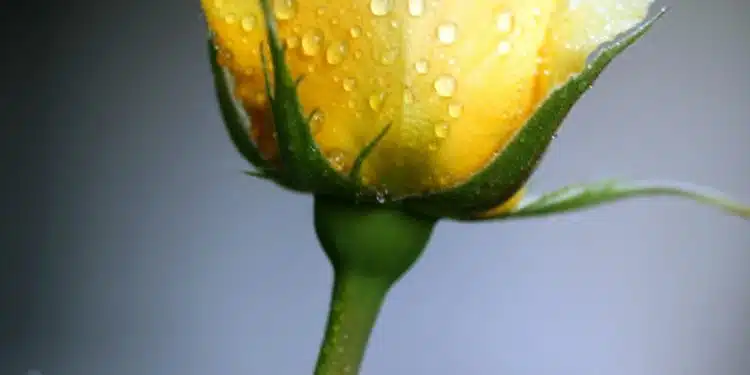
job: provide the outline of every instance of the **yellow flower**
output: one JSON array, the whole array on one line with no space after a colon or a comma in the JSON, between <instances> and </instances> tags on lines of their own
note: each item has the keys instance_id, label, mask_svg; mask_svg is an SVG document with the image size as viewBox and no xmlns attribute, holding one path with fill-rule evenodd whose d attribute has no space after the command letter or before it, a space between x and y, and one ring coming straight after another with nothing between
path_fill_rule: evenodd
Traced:
<instances>
[{"instance_id":1,"label":"yellow flower","mask_svg":"<svg viewBox=\"0 0 750 375\"><path fill-rule=\"evenodd\" d=\"M464 182L484 169L518 132L555 88L584 69L587 58L596 48L637 24L646 16L651 0L276 0L272 1L280 38L286 48L286 62L293 77L304 76L297 90L303 113L310 116L310 129L317 145L335 169L347 173L360 152L389 124L388 132L362 164L361 176L366 185L383 186L392 196L405 196L448 189ZM201 0L215 42L222 51L219 62L233 74L236 94L252 119L252 137L265 159L278 165L278 149L273 134L273 116L269 113L261 62L261 47L268 36L259 0Z\"/></svg>"}]
</instances>

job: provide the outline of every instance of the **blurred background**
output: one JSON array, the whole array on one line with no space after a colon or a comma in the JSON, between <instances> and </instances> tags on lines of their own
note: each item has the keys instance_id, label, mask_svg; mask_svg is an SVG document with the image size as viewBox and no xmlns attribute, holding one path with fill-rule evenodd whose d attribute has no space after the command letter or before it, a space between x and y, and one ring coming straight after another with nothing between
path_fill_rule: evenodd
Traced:
<instances>
[{"instance_id":1,"label":"blurred background","mask_svg":"<svg viewBox=\"0 0 750 375\"><path fill-rule=\"evenodd\" d=\"M205 32L198 1L3 1L0 23L5 40L0 68L0 375L103 375L310 374L322 334L332 276L318 247L311 224L311 198L291 194L240 173L247 166L234 151L220 123L205 51ZM750 223L690 202L662 198L622 203L572 215L511 223L472 225L441 223L427 253L414 270L392 291L373 336L362 374L501 375L746 375L750 373ZM678 179L712 186L750 203L750 77L749 2L742 0L670 0L671 12L639 43L618 59L573 111L533 181L533 189L540 192L570 183L613 177Z\"/></svg>"}]
</instances>

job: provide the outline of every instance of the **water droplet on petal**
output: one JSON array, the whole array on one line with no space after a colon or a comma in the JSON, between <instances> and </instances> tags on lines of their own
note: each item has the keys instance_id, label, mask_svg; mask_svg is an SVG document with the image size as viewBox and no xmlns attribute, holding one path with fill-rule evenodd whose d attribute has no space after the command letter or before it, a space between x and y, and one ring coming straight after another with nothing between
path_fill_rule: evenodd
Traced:
<instances>
[{"instance_id":1,"label":"water droplet on petal","mask_svg":"<svg viewBox=\"0 0 750 375\"><path fill-rule=\"evenodd\" d=\"M384 92L379 92L381 93L377 93L370 96L368 102L369 105L372 110L377 112L381 110L386 96Z\"/></svg>"},{"instance_id":2,"label":"water droplet on petal","mask_svg":"<svg viewBox=\"0 0 750 375\"><path fill-rule=\"evenodd\" d=\"M392 65L396 60L398 56L399 51L397 49L393 48L385 51L382 55L380 59L380 62L384 65Z\"/></svg>"},{"instance_id":3,"label":"water droplet on petal","mask_svg":"<svg viewBox=\"0 0 750 375\"><path fill-rule=\"evenodd\" d=\"M393 0L370 0L370 9L373 15L379 16L383 16L387 14L392 11L393 7Z\"/></svg>"},{"instance_id":4,"label":"water droplet on petal","mask_svg":"<svg viewBox=\"0 0 750 375\"><path fill-rule=\"evenodd\" d=\"M512 46L510 42L508 41L501 41L498 45L496 51L498 55L506 55L511 52Z\"/></svg>"},{"instance_id":5,"label":"water droplet on petal","mask_svg":"<svg viewBox=\"0 0 750 375\"><path fill-rule=\"evenodd\" d=\"M353 78L346 78L345 80L344 78L342 85L345 91L351 92L352 91L356 88L356 80Z\"/></svg>"},{"instance_id":6,"label":"water droplet on petal","mask_svg":"<svg viewBox=\"0 0 750 375\"><path fill-rule=\"evenodd\" d=\"M333 149L326 154L327 159L333 168L340 172L344 171L347 167L347 155L343 150L339 149Z\"/></svg>"},{"instance_id":7,"label":"water droplet on petal","mask_svg":"<svg viewBox=\"0 0 750 375\"><path fill-rule=\"evenodd\" d=\"M455 93L457 86L456 80L453 76L449 75L441 75L435 80L434 85L435 90L438 95L442 97L451 97Z\"/></svg>"},{"instance_id":8,"label":"water droplet on petal","mask_svg":"<svg viewBox=\"0 0 750 375\"><path fill-rule=\"evenodd\" d=\"M236 21L237 23L237 18L236 14L232 13L228 13L224 18L224 21L228 24L234 24Z\"/></svg>"},{"instance_id":9,"label":"water droplet on petal","mask_svg":"<svg viewBox=\"0 0 750 375\"><path fill-rule=\"evenodd\" d=\"M316 111L316 112L312 114L309 124L311 134L315 135L319 133L322 129L323 124L325 121L325 117L324 113L320 111Z\"/></svg>"},{"instance_id":10,"label":"water droplet on petal","mask_svg":"<svg viewBox=\"0 0 750 375\"><path fill-rule=\"evenodd\" d=\"M463 105L459 103L453 103L449 104L448 108L448 112L450 116L454 118L458 118L462 115L463 111Z\"/></svg>"},{"instance_id":11,"label":"water droplet on petal","mask_svg":"<svg viewBox=\"0 0 750 375\"><path fill-rule=\"evenodd\" d=\"M322 31L316 28L317 29L312 29L303 35L301 42L302 50L305 55L310 56L315 56L320 52L321 46L323 39L323 35Z\"/></svg>"},{"instance_id":12,"label":"water droplet on petal","mask_svg":"<svg viewBox=\"0 0 750 375\"><path fill-rule=\"evenodd\" d=\"M426 59L421 59L415 63L415 69L418 74L423 75L428 73L429 69L429 63Z\"/></svg>"},{"instance_id":13,"label":"water droplet on petal","mask_svg":"<svg viewBox=\"0 0 750 375\"><path fill-rule=\"evenodd\" d=\"M253 16L250 16L243 18L241 22L241 25L244 31L248 32L253 30L257 22L255 17Z\"/></svg>"},{"instance_id":14,"label":"water droplet on petal","mask_svg":"<svg viewBox=\"0 0 750 375\"><path fill-rule=\"evenodd\" d=\"M412 16L417 17L421 16L424 12L425 5L425 1L423 0L409 0L408 6L409 14Z\"/></svg>"},{"instance_id":15,"label":"water droplet on petal","mask_svg":"<svg viewBox=\"0 0 750 375\"><path fill-rule=\"evenodd\" d=\"M352 38L356 39L362 36L362 28L358 26L353 26L355 27L350 28L350 34Z\"/></svg>"},{"instance_id":16,"label":"water droplet on petal","mask_svg":"<svg viewBox=\"0 0 750 375\"><path fill-rule=\"evenodd\" d=\"M435 136L441 139L443 139L447 138L449 132L450 124L448 123L442 123L435 125L434 130Z\"/></svg>"},{"instance_id":17,"label":"water droplet on petal","mask_svg":"<svg viewBox=\"0 0 750 375\"><path fill-rule=\"evenodd\" d=\"M376 194L376 199L378 203L385 203L386 199L386 193L381 191L377 191Z\"/></svg>"},{"instance_id":18,"label":"water droplet on petal","mask_svg":"<svg viewBox=\"0 0 750 375\"><path fill-rule=\"evenodd\" d=\"M294 17L296 13L297 9L297 0L275 0L273 8L276 16L279 20L288 20Z\"/></svg>"},{"instance_id":19,"label":"water droplet on petal","mask_svg":"<svg viewBox=\"0 0 750 375\"><path fill-rule=\"evenodd\" d=\"M254 97L254 100L257 105L264 105L266 102L267 98L265 93L256 93Z\"/></svg>"},{"instance_id":20,"label":"water droplet on petal","mask_svg":"<svg viewBox=\"0 0 750 375\"><path fill-rule=\"evenodd\" d=\"M503 11L496 16L496 27L499 32L505 34L509 33L512 31L514 23L514 17L512 12L508 11Z\"/></svg>"},{"instance_id":21,"label":"water droplet on petal","mask_svg":"<svg viewBox=\"0 0 750 375\"><path fill-rule=\"evenodd\" d=\"M439 41L443 44L449 45L455 42L457 37L457 33L458 29L456 23L445 23L438 26L437 31L437 36Z\"/></svg>"},{"instance_id":22,"label":"water droplet on petal","mask_svg":"<svg viewBox=\"0 0 750 375\"><path fill-rule=\"evenodd\" d=\"M285 39L286 48L290 49L294 49L298 47L300 43L299 38L296 36L290 36Z\"/></svg>"},{"instance_id":23,"label":"water droplet on petal","mask_svg":"<svg viewBox=\"0 0 750 375\"><path fill-rule=\"evenodd\" d=\"M348 52L348 44L344 41L336 41L329 45L326 51L326 60L329 64L333 65L337 65L341 63L345 58Z\"/></svg>"}]
</instances>

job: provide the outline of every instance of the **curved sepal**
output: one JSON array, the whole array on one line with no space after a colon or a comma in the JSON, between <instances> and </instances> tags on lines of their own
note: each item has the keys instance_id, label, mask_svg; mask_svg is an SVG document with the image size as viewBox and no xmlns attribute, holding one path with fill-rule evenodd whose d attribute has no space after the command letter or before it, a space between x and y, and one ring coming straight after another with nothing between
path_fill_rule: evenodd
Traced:
<instances>
[{"instance_id":1,"label":"curved sepal","mask_svg":"<svg viewBox=\"0 0 750 375\"><path fill-rule=\"evenodd\" d=\"M704 188L689 186L685 184L663 182L622 182L611 180L596 183L573 185L522 202L519 206L512 210L492 217L460 217L455 219L461 221L485 221L548 216L582 210L631 198L662 196L673 196L687 198L702 204L710 205L731 214L750 220L750 206L740 204L729 199L716 192L711 192Z\"/></svg>"},{"instance_id":2,"label":"curved sepal","mask_svg":"<svg viewBox=\"0 0 750 375\"><path fill-rule=\"evenodd\" d=\"M224 68L220 66L217 60L217 49L213 41L209 39L208 44L209 57L211 65L215 90L219 104L222 118L229 136L238 152L249 162L258 169L258 173L272 178L275 176L275 172L268 162L263 158L255 144L252 141L250 135L250 121L241 104L237 102L233 93L233 83L231 74Z\"/></svg>"},{"instance_id":3,"label":"curved sepal","mask_svg":"<svg viewBox=\"0 0 750 375\"><path fill-rule=\"evenodd\" d=\"M519 131L504 149L500 151L489 165L466 182L450 190L409 198L406 203L413 210L440 217L464 217L474 213L487 210L504 202L523 186L537 166L548 146L572 107L592 85L598 77L611 61L646 33L656 21L665 13L663 9L659 14L631 31L616 42L602 49L596 58L579 74L573 77L565 84L553 92Z\"/></svg>"},{"instance_id":4,"label":"curved sepal","mask_svg":"<svg viewBox=\"0 0 750 375\"><path fill-rule=\"evenodd\" d=\"M357 197L360 188L357 183L336 171L330 164L317 145L311 133L307 118L302 112L302 108L297 95L297 87L301 79L293 79L285 60L285 51L280 40L275 19L270 0L260 0L264 16L268 43L273 71L270 72L264 57L264 73L266 77L267 91L274 119L274 124L281 165L281 177L286 185L298 191Z\"/></svg>"}]
</instances>

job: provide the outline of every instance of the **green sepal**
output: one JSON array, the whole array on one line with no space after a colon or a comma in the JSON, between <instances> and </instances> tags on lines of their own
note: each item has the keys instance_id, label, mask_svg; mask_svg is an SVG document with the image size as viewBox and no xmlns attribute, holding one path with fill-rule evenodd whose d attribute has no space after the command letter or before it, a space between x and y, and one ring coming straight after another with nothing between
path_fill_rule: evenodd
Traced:
<instances>
[{"instance_id":1,"label":"green sepal","mask_svg":"<svg viewBox=\"0 0 750 375\"><path fill-rule=\"evenodd\" d=\"M260 179L267 180L275 181L275 178L271 175L269 175L263 172L253 171L244 171L243 173L248 176L258 178Z\"/></svg>"},{"instance_id":2,"label":"green sepal","mask_svg":"<svg viewBox=\"0 0 750 375\"><path fill-rule=\"evenodd\" d=\"M351 170L349 176L354 181L359 184L360 182L360 174L362 166L364 162L381 140L385 137L393 125L389 123L361 150L354 162Z\"/></svg>"},{"instance_id":3,"label":"green sepal","mask_svg":"<svg viewBox=\"0 0 750 375\"><path fill-rule=\"evenodd\" d=\"M524 200L516 209L491 217L467 217L455 218L460 221L477 221L500 220L546 216L582 210L631 198L662 196L674 196L690 199L699 203L713 206L726 212L750 220L750 207L733 201L717 192L712 192L707 189L679 183L661 182L627 182L611 180L596 183L572 185L540 196L536 198Z\"/></svg>"},{"instance_id":4,"label":"green sepal","mask_svg":"<svg viewBox=\"0 0 750 375\"><path fill-rule=\"evenodd\" d=\"M338 172L332 167L315 142L297 95L297 87L301 79L293 79L285 60L285 52L279 37L274 15L269 0L260 0L264 16L267 33L267 39L273 70L273 82L271 87L271 73L264 61L264 68L271 107L281 163L281 178L286 186L301 192L313 192L317 194L359 198L368 196L355 181Z\"/></svg>"},{"instance_id":5,"label":"green sepal","mask_svg":"<svg viewBox=\"0 0 750 375\"><path fill-rule=\"evenodd\" d=\"M573 77L565 84L554 91L550 95L507 145L485 169L475 175L466 182L452 189L440 192L431 193L407 199L405 203L410 209L439 217L466 217L478 212L485 211L502 203L511 197L523 186L537 166L565 118L573 106L591 86L612 60L645 34L664 13L663 9L659 14L628 33L617 41L602 49L596 58L579 74Z\"/></svg>"},{"instance_id":6,"label":"green sepal","mask_svg":"<svg viewBox=\"0 0 750 375\"><path fill-rule=\"evenodd\" d=\"M366 203L362 204L316 195L314 201L314 226L319 241L333 268L334 282L326 330L314 374L321 375L358 374L372 330L382 304L385 300L388 292L420 259L428 244L438 220L428 217L410 215L399 208L381 204Z\"/></svg>"},{"instance_id":7,"label":"green sepal","mask_svg":"<svg viewBox=\"0 0 750 375\"><path fill-rule=\"evenodd\" d=\"M219 65L217 59L217 49L214 42L210 38L208 44L209 58L211 66L216 94L224 124L232 142L239 153L250 163L258 169L258 173L275 180L275 172L268 162L263 158L255 144L253 143L249 132L250 128L250 120L241 105L235 98L232 88L232 76L227 70Z\"/></svg>"}]
</instances>

